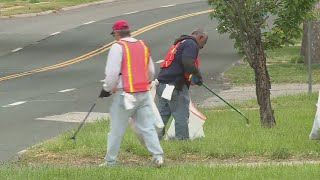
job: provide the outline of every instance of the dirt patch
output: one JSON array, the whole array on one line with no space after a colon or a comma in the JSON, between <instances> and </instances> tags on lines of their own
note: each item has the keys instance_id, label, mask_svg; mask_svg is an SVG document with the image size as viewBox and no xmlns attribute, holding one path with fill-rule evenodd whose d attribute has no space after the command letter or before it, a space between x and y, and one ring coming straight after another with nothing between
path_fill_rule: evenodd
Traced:
<instances>
[{"instance_id":1,"label":"dirt patch","mask_svg":"<svg viewBox=\"0 0 320 180\"><path fill-rule=\"evenodd\" d=\"M177 158L165 158L165 163L170 166L179 165L197 165L220 166L258 166L281 165L291 165L314 164L320 164L320 158L315 159L307 158L295 157L291 157L287 159L270 159L266 157L255 156L245 157L235 157L223 159L215 158L192 154L186 154L181 157ZM39 152L36 156L30 157L28 154L19 161L18 164L25 164L33 166L43 165L66 166L97 166L104 162L104 157L87 157L77 157L52 153L44 152ZM146 157L137 155L132 153L121 153L119 156L119 166L148 166L152 165L150 156Z\"/></svg>"}]
</instances>

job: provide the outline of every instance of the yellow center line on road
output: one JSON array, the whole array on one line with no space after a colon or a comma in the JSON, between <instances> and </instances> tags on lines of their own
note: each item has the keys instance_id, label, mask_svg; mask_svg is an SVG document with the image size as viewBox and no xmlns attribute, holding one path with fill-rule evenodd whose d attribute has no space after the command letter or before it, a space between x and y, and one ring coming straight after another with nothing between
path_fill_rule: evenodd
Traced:
<instances>
[{"instance_id":1,"label":"yellow center line on road","mask_svg":"<svg viewBox=\"0 0 320 180\"><path fill-rule=\"evenodd\" d=\"M76 63L90 59L90 58L100 54L110 49L113 43L117 42L116 41L112 41L112 42L105 45L95 50L76 58L53 65L40 68L20 73L10 75L2 77L0 77L0 82L29 75L30 75L42 72L56 69L71 65ZM180 16L169 19L152 24L148 26L142 28L132 33L132 37L134 37L151 30L155 28L169 23L187 18L196 16L212 12L212 10L205 10L207 11L202 11L185 15Z\"/></svg>"}]
</instances>

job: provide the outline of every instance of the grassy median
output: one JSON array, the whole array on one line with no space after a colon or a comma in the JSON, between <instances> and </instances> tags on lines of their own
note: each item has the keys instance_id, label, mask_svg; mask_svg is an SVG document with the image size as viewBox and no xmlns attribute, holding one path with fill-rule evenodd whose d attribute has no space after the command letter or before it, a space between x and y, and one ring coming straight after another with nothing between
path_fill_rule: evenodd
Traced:
<instances>
[{"instance_id":1,"label":"grassy median","mask_svg":"<svg viewBox=\"0 0 320 180\"><path fill-rule=\"evenodd\" d=\"M303 59L300 56L300 46L289 46L273 51L269 50L265 53L267 53L267 66L270 77L272 83L308 83L308 67L303 63ZM225 73L225 77L230 80L232 84L238 86L240 85L255 84L254 79L255 79L253 70L248 63L244 62L232 68ZM313 83L320 83L320 65L312 65L312 69Z\"/></svg>"},{"instance_id":2,"label":"grassy median","mask_svg":"<svg viewBox=\"0 0 320 180\"><path fill-rule=\"evenodd\" d=\"M169 164L202 163L218 162L228 159L235 161L259 161L288 160L292 159L297 160L308 160L313 159L320 160L320 142L307 139L311 130L316 109L317 94L310 95L299 95L276 98L272 100L277 122L277 127L270 129L265 129L260 127L259 114L256 103L252 101L236 105L248 116L251 121L250 127L245 127L245 120L235 112L226 107L203 111L207 118L204 128L206 137L202 139L193 141L162 141L162 146L165 152L165 156ZM30 149L20 164L54 164L77 165L90 165L95 166L103 162L106 148L106 138L109 125L107 119L99 122L91 124L87 124L81 132L75 142L70 139L73 132L69 132L58 137L42 143ZM150 155L148 151L143 147L140 144L132 131L128 131L124 139L121 152L119 158L122 163L129 165L149 165Z\"/></svg>"},{"instance_id":3,"label":"grassy median","mask_svg":"<svg viewBox=\"0 0 320 180\"><path fill-rule=\"evenodd\" d=\"M313 141L308 139L316 109L317 94L310 95L299 95L276 98L272 100L277 122L277 127L272 129L264 129L260 127L257 104L253 101L235 105L250 118L252 125L246 128L244 119L235 112L224 106L216 109L202 110L208 119L204 126L206 137L202 139L193 141L161 141L165 152L166 164L162 169L156 169L150 165L150 154L139 144L132 131L128 131L124 139L119 157L121 165L109 168L96 166L102 162L105 154L106 138L109 123L106 119L92 124L87 124L80 133L76 142L70 140L73 131L69 132L58 137L44 142L30 149L21 161L13 164L0 167L0 179L134 179L317 179L320 174L320 164L282 165L268 165L268 163L300 161L320 161L320 141ZM259 162L263 165L240 165Z\"/></svg>"},{"instance_id":4,"label":"grassy median","mask_svg":"<svg viewBox=\"0 0 320 180\"><path fill-rule=\"evenodd\" d=\"M34 13L51 10L58 11L62 9L63 8L82 4L96 2L101 1L103 0L0 0L0 15L3 16L10 16L19 14Z\"/></svg>"},{"instance_id":5,"label":"grassy median","mask_svg":"<svg viewBox=\"0 0 320 180\"><path fill-rule=\"evenodd\" d=\"M286 180L298 179L311 180L318 179L320 175L320 170L319 172L320 165L283 166L269 166L247 167L213 167L201 165L184 165L180 166L170 166L159 169L148 167L132 167L110 168L77 167L13 167L6 167L0 168L0 175L5 179L23 180L28 179L57 179L61 180L66 179L88 180L89 179L93 180L98 179L135 179L148 180L152 179L163 180L173 179L178 180L188 180L221 179L226 180L230 179L245 180L281 179Z\"/></svg>"}]
</instances>

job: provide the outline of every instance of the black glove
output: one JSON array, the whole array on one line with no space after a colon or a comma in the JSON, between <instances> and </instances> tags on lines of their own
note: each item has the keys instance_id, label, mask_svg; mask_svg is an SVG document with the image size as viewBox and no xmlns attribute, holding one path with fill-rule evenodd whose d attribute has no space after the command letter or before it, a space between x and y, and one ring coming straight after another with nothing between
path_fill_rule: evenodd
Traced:
<instances>
[{"instance_id":1,"label":"black glove","mask_svg":"<svg viewBox=\"0 0 320 180\"><path fill-rule=\"evenodd\" d=\"M102 89L100 93L99 98L102 98L111 96L111 92L108 92L103 89Z\"/></svg>"},{"instance_id":2,"label":"black glove","mask_svg":"<svg viewBox=\"0 0 320 180\"><path fill-rule=\"evenodd\" d=\"M195 84L199 86L201 86L203 84L203 80L201 75L199 71L198 73L192 75L191 81Z\"/></svg>"},{"instance_id":3,"label":"black glove","mask_svg":"<svg viewBox=\"0 0 320 180\"><path fill-rule=\"evenodd\" d=\"M184 78L180 79L175 81L175 89L178 91L182 91L183 87L186 83L186 79Z\"/></svg>"}]
</instances>

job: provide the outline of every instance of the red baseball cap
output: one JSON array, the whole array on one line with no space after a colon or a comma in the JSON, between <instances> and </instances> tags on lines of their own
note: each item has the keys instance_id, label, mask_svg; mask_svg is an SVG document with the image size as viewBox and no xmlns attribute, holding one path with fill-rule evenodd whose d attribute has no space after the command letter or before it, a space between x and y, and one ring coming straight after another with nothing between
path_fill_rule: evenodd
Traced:
<instances>
[{"instance_id":1,"label":"red baseball cap","mask_svg":"<svg viewBox=\"0 0 320 180\"><path fill-rule=\"evenodd\" d=\"M130 30L130 26L128 22L124 20L120 20L116 22L115 22L112 29L113 31L112 30L111 34L114 34L115 31L126 30Z\"/></svg>"}]
</instances>

